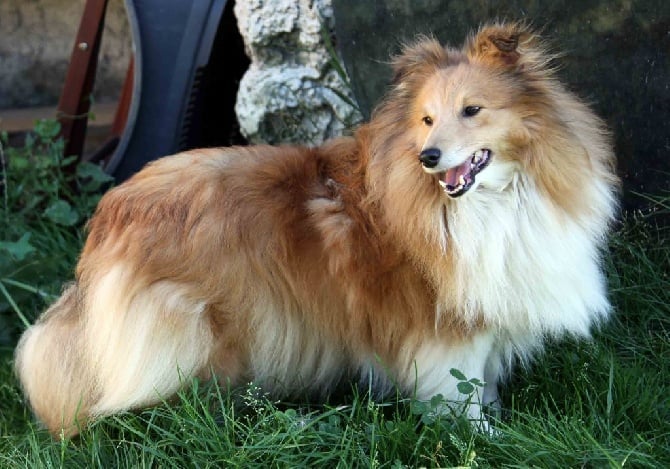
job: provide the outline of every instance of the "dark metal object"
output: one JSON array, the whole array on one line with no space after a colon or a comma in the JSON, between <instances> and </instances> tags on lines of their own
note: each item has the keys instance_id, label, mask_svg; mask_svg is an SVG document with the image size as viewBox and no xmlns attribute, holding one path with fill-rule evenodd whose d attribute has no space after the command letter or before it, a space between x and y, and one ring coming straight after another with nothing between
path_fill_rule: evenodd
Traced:
<instances>
[{"instance_id":1,"label":"dark metal object","mask_svg":"<svg viewBox=\"0 0 670 469\"><path fill-rule=\"evenodd\" d=\"M149 161L178 151L183 148L192 128L191 114L198 95L201 74L210 57L211 47L226 4L226 0L196 0L191 2L156 0L125 0L131 27L135 52L135 67L132 99L126 128L114 153L109 159L106 170L122 181L137 171Z\"/></svg>"},{"instance_id":2,"label":"dark metal object","mask_svg":"<svg viewBox=\"0 0 670 469\"><path fill-rule=\"evenodd\" d=\"M132 33L134 53L123 88L109 140L90 157L90 161L104 161L106 171L112 174L119 180L125 179L137 171L149 161L179 151L199 142L193 136L194 128L201 126L200 117L193 115L202 97L200 91L204 69L208 63L227 0L195 0L190 2L161 0L126 0L125 4ZM82 156L92 89L94 84L98 53L102 36L107 0L87 0L72 55L59 106L59 116L66 145L66 155Z\"/></svg>"},{"instance_id":3,"label":"dark metal object","mask_svg":"<svg viewBox=\"0 0 670 469\"><path fill-rule=\"evenodd\" d=\"M59 101L57 117L61 125L61 135L65 141L65 156L76 155L81 157L83 149L89 110L91 103L90 98L95 78L97 66L97 60L102 34L107 0L87 0L71 56L63 90Z\"/></svg>"}]
</instances>

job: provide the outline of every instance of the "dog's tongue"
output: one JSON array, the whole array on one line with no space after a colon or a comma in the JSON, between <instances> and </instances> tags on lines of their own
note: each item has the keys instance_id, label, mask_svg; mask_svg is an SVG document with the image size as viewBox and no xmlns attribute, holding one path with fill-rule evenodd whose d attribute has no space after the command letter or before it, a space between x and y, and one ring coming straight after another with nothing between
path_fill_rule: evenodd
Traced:
<instances>
[{"instance_id":1,"label":"dog's tongue","mask_svg":"<svg viewBox=\"0 0 670 469\"><path fill-rule=\"evenodd\" d=\"M459 186L459 181L460 175L467 179L467 176L470 170L470 160L466 160L464 163L457 167L451 168L444 173L444 179L443 179L447 186L454 187Z\"/></svg>"}]
</instances>

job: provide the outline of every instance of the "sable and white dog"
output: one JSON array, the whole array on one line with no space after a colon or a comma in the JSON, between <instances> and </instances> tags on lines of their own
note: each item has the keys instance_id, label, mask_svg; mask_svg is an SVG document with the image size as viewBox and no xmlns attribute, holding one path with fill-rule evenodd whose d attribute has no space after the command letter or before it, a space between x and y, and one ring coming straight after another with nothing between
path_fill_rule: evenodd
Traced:
<instances>
[{"instance_id":1,"label":"sable and white dog","mask_svg":"<svg viewBox=\"0 0 670 469\"><path fill-rule=\"evenodd\" d=\"M616 206L618 180L613 172L614 158L604 124L551 74L550 59L536 34L518 24L493 24L467 39L462 49L445 48L433 40L420 39L394 60L395 83L371 119L350 138L334 139L317 148L259 146L191 151L159 160L104 196L89 224L89 235L76 270L76 279L22 338L16 351L16 369L33 410L52 432L73 435L84 423L103 415L152 405L174 394L188 376L216 377L234 384L253 381L276 395L326 393L344 379L367 381L378 391L394 386L422 400L439 393L449 399L461 400L451 368L487 383L479 397L485 404L497 399L497 386L515 354L524 359L542 346L543 338L565 333L587 337L591 326L609 314L601 252ZM474 402L465 413L477 420L482 414Z\"/></svg>"}]
</instances>

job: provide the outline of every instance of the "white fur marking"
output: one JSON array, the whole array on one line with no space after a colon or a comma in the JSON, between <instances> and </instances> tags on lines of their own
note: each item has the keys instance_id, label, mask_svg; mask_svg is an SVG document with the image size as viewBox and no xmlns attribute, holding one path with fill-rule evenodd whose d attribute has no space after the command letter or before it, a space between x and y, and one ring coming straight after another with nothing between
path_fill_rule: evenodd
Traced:
<instances>
[{"instance_id":1,"label":"white fur marking","mask_svg":"<svg viewBox=\"0 0 670 469\"><path fill-rule=\"evenodd\" d=\"M205 365L212 343L211 333L202 315L204 307L202 303L188 298L186 287L165 281L148 287L134 286L128 269L121 265L116 265L93 286L88 296L92 301L87 306L86 342L92 356L98 379L97 388L101 393L99 401L92 409L92 415L101 415L155 403L177 391L182 384L183 379L187 379Z\"/></svg>"}]
</instances>

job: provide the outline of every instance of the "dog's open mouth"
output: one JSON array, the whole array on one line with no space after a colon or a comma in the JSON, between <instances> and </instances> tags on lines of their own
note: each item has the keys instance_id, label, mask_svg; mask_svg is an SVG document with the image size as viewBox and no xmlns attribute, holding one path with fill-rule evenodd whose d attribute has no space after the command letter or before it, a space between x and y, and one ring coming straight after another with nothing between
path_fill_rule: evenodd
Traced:
<instances>
[{"instance_id":1,"label":"dog's open mouth","mask_svg":"<svg viewBox=\"0 0 670 469\"><path fill-rule=\"evenodd\" d=\"M451 168L444 172L438 174L440 184L448 195L455 198L461 196L471 188L475 181L475 176L483 169L487 166L491 158L491 151L487 149L476 150L465 162L458 166Z\"/></svg>"}]
</instances>

